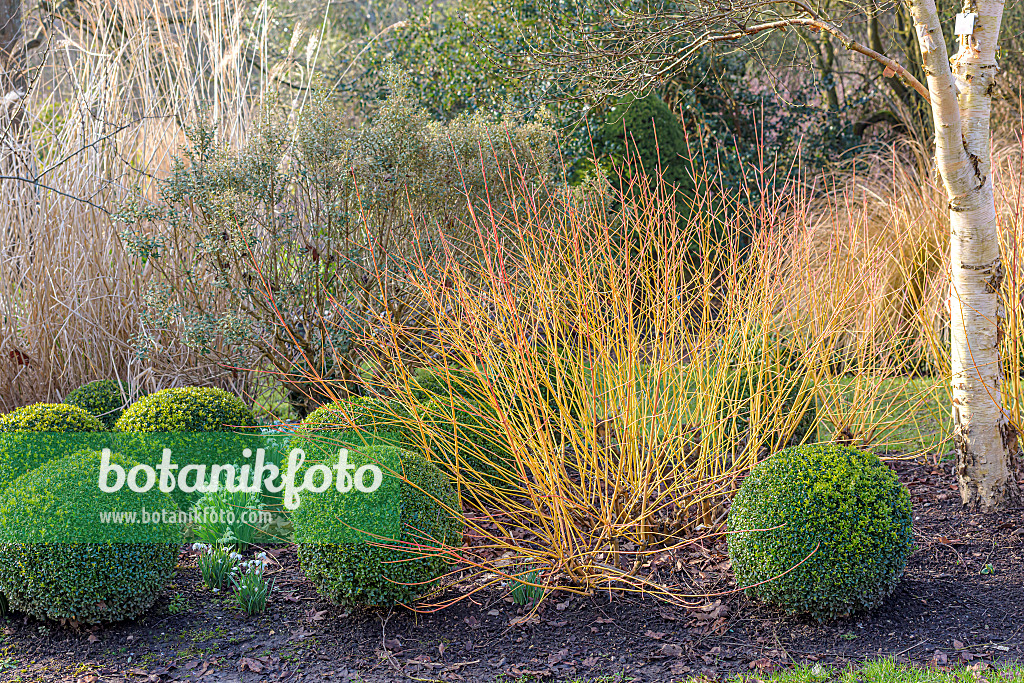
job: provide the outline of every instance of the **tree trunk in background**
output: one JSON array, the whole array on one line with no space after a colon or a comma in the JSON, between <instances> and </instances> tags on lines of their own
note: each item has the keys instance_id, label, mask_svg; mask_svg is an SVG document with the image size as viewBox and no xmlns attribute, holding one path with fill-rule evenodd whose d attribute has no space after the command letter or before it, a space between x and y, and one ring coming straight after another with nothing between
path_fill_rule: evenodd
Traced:
<instances>
[{"instance_id":1,"label":"tree trunk in background","mask_svg":"<svg viewBox=\"0 0 1024 683\"><path fill-rule=\"evenodd\" d=\"M1003 6L1000 1L980 0L968 10L979 13L972 44L949 60L933 0L914 0L911 7L931 94L937 162L949 200L951 228L951 289L949 303L951 318L951 354L954 438L957 457L957 472L963 504L967 508L988 512L1021 504L1021 492L1015 476L1021 449L1015 432L1002 409L1001 387L1003 376L999 355L1002 313L999 295L1003 274L998 235L990 159L991 92L997 71L995 56Z\"/></svg>"},{"instance_id":2,"label":"tree trunk in background","mask_svg":"<svg viewBox=\"0 0 1024 683\"><path fill-rule=\"evenodd\" d=\"M25 91L25 55L22 34L21 0L0 0L0 86L2 90L0 94L6 95L13 90Z\"/></svg>"},{"instance_id":3,"label":"tree trunk in background","mask_svg":"<svg viewBox=\"0 0 1024 683\"><path fill-rule=\"evenodd\" d=\"M21 0L0 0L0 110L0 143L4 147L8 147L11 141L19 139L23 120L22 109L24 105L22 97L26 91L26 58L22 30Z\"/></svg>"}]
</instances>

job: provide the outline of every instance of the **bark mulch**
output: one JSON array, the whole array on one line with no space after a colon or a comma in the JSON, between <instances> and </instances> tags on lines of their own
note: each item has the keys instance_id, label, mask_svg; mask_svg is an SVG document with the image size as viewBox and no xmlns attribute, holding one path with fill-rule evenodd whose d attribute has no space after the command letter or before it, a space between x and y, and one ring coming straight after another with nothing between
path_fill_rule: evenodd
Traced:
<instances>
[{"instance_id":1,"label":"bark mulch","mask_svg":"<svg viewBox=\"0 0 1024 683\"><path fill-rule=\"evenodd\" d=\"M913 494L917 546L902 584L884 605L872 614L823 624L778 613L735 594L695 610L675 608L640 595L553 596L532 619L497 593L477 594L448 609L430 614L350 612L323 602L299 571L293 549L282 550L275 594L264 616L247 618L228 599L203 589L191 554L182 554L183 568L157 605L140 621L81 633L17 616L0 623L0 680L100 682L235 681L480 681L529 679L560 681L622 673L624 680L668 682L703 675L719 679L736 672L761 673L800 663L839 666L884 656L944 668L958 663L978 669L1024 659L1024 509L998 515L964 514L948 464L939 470L923 463L898 463L896 469ZM710 592L729 589L730 577L724 545L692 550L671 559L667 570Z\"/></svg>"}]
</instances>

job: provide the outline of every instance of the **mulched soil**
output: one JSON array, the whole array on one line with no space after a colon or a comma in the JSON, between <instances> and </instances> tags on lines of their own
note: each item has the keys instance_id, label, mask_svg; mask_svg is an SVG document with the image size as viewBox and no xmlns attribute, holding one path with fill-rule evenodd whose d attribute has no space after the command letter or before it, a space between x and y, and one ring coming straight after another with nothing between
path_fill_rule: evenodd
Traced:
<instances>
[{"instance_id":1,"label":"mulched soil","mask_svg":"<svg viewBox=\"0 0 1024 683\"><path fill-rule=\"evenodd\" d=\"M233 681L390 681L413 680L470 681L515 680L524 675L558 681L620 673L628 680L668 682L703 674L717 679L736 672L767 672L796 663L842 665L889 655L902 661L944 667L958 663L982 670L995 664L1024 660L1024 509L1000 515L963 514L948 464L940 470L919 462L894 465L913 495L917 546L901 586L874 614L823 624L780 614L735 594L690 611L636 595L555 596L546 601L534 619L496 593L475 595L446 610L430 614L349 612L322 601L299 571L293 550L282 551L275 596L264 615L250 619L201 586L196 568L184 568L159 603L139 622L79 633L18 616L5 622L0 643L0 680L100 682ZM685 552L668 563L682 581L705 587L708 593L730 588L724 545ZM186 552L181 566L194 565L194 558Z\"/></svg>"}]
</instances>

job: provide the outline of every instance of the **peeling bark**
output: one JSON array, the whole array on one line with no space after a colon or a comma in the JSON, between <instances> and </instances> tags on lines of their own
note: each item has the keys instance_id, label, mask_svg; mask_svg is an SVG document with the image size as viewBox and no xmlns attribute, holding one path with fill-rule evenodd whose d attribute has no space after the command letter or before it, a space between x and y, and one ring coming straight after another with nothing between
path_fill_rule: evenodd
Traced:
<instances>
[{"instance_id":1,"label":"peeling bark","mask_svg":"<svg viewBox=\"0 0 1024 683\"><path fill-rule=\"evenodd\" d=\"M957 473L964 507L989 512L1021 504L1022 496L1016 477L1020 452L1016 432L1003 412L1001 390L1003 375L999 354L1002 312L999 293L1003 277L990 164L990 122L992 85L998 69L995 58L1003 6L998 0L970 0L966 11L978 12L974 35L965 41L957 54L948 58L934 0L914 0L911 9L930 91L936 143L936 158L949 201L951 232L951 282L949 304L951 319L951 352L954 440L957 457Z\"/></svg>"}]
</instances>

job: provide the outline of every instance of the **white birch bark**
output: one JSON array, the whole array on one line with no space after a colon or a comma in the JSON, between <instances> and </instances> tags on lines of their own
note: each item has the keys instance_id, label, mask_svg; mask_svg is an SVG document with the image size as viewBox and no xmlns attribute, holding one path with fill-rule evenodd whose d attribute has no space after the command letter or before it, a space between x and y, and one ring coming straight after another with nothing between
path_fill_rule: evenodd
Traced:
<instances>
[{"instance_id":1,"label":"white birch bark","mask_svg":"<svg viewBox=\"0 0 1024 683\"><path fill-rule=\"evenodd\" d=\"M911 9L921 48L933 112L937 163L949 200L951 231L951 286L949 304L951 319L951 358L954 434L958 478L964 506L986 512L1021 504L1021 492L1015 477L1020 451L1016 434L1002 410L1001 387L1003 376L999 355L1002 313L998 296L1004 271L1000 256L990 159L990 126L991 88L998 69L995 58L1003 4L997 0L968 0L965 10L979 14L971 43L949 60L934 0L912 0Z\"/></svg>"}]
</instances>

